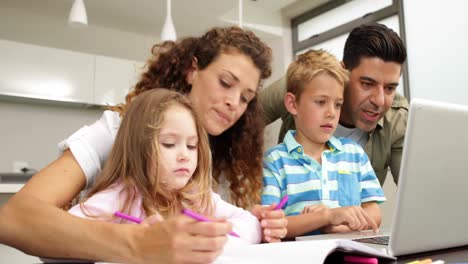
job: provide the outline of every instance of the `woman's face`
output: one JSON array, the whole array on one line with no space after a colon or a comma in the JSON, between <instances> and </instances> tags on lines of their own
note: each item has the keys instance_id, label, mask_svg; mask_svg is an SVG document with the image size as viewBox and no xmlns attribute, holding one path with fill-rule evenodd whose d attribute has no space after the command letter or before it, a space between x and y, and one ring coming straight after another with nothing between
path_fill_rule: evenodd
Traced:
<instances>
[{"instance_id":1,"label":"woman's face","mask_svg":"<svg viewBox=\"0 0 468 264\"><path fill-rule=\"evenodd\" d=\"M221 134L226 130L235 124L246 110L249 103L256 96L260 77L260 71L254 64L250 57L240 53L222 53L212 62L205 68L201 70L196 67L187 75L187 80L192 86L189 98L200 116L204 127L210 135L216 136Z\"/></svg>"}]
</instances>

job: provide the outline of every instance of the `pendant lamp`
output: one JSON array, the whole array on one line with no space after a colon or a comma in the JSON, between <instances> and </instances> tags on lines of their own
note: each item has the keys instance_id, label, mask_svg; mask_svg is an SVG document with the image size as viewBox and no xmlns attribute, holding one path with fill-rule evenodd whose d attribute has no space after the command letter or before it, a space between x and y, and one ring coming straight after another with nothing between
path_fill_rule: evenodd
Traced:
<instances>
[{"instance_id":1,"label":"pendant lamp","mask_svg":"<svg viewBox=\"0 0 468 264\"><path fill-rule=\"evenodd\" d=\"M83 0L75 0L72 6L69 16L68 20L70 25L75 26L87 26L88 24L86 11L85 7L84 2Z\"/></svg>"},{"instance_id":2,"label":"pendant lamp","mask_svg":"<svg viewBox=\"0 0 468 264\"><path fill-rule=\"evenodd\" d=\"M174 25L172 20L171 9L171 0L166 0L166 18L163 27L161 35L161 39L162 41L166 41L170 40L171 41L175 41L176 39L176 33Z\"/></svg>"},{"instance_id":3,"label":"pendant lamp","mask_svg":"<svg viewBox=\"0 0 468 264\"><path fill-rule=\"evenodd\" d=\"M243 26L243 0L239 0L238 3L239 3L238 8L239 23L239 27L242 28Z\"/></svg>"}]
</instances>

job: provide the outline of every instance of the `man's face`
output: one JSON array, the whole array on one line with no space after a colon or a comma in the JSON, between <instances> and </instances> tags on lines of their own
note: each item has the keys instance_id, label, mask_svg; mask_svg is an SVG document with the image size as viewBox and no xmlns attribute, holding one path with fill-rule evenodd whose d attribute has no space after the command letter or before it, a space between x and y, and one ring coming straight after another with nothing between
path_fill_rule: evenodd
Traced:
<instances>
[{"instance_id":1,"label":"man's face","mask_svg":"<svg viewBox=\"0 0 468 264\"><path fill-rule=\"evenodd\" d=\"M374 130L378 122L385 114L392 105L395 93L399 82L401 70L401 65L395 62L386 62L379 58L375 57L365 57L360 60L359 65L350 71L350 77L349 86L345 91L344 102L341 113L340 124L349 127L356 127L366 132L370 132Z\"/></svg>"}]
</instances>

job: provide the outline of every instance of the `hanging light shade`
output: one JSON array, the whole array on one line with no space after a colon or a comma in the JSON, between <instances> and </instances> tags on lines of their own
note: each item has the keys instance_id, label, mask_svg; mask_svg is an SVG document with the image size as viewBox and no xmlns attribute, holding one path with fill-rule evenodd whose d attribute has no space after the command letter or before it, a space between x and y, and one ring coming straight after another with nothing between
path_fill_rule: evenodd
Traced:
<instances>
[{"instance_id":1,"label":"hanging light shade","mask_svg":"<svg viewBox=\"0 0 468 264\"><path fill-rule=\"evenodd\" d=\"M238 3L238 12L239 20L238 24L241 29L243 26L243 0L239 0Z\"/></svg>"},{"instance_id":2,"label":"hanging light shade","mask_svg":"<svg viewBox=\"0 0 468 264\"><path fill-rule=\"evenodd\" d=\"M84 2L83 0L75 0L72 6L69 16L68 20L70 25L77 26L87 26L88 24L86 11L85 7Z\"/></svg>"},{"instance_id":3,"label":"hanging light shade","mask_svg":"<svg viewBox=\"0 0 468 264\"><path fill-rule=\"evenodd\" d=\"M174 25L172 20L171 9L171 0L166 0L167 4L166 5L166 18L162 29L161 38L162 41L166 41L168 40L175 41L176 39L176 33Z\"/></svg>"}]
</instances>

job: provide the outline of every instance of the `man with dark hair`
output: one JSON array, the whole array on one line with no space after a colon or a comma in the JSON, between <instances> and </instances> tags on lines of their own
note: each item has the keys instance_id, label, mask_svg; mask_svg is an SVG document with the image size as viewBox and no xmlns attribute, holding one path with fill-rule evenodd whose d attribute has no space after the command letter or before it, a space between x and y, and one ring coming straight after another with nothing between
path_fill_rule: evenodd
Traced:
<instances>
[{"instance_id":1,"label":"man with dark hair","mask_svg":"<svg viewBox=\"0 0 468 264\"><path fill-rule=\"evenodd\" d=\"M400 37L392 30L381 24L374 23L362 25L352 30L345 43L343 59L343 67L350 71L350 80L344 95L344 101L338 127L335 133L336 137L347 137L353 139L362 146L369 157L381 185L383 185L389 166L395 182L398 183L399 172L408 112L408 101L396 92L402 70L402 66L406 59L406 49ZM261 91L259 99L264 109L267 125L277 119L282 117L283 123L280 131L279 140L281 142L287 131L294 128L294 120L286 110L283 101L286 90L286 80L282 78Z\"/></svg>"}]
</instances>

